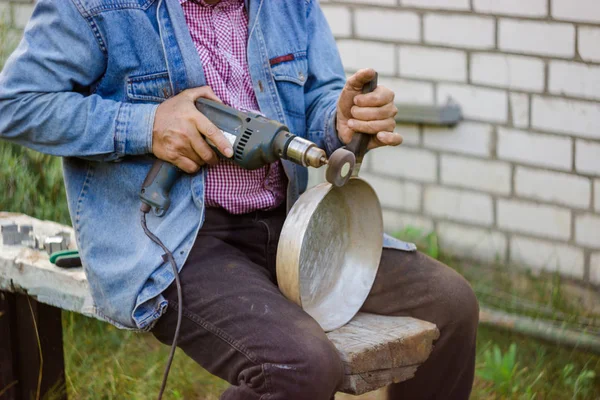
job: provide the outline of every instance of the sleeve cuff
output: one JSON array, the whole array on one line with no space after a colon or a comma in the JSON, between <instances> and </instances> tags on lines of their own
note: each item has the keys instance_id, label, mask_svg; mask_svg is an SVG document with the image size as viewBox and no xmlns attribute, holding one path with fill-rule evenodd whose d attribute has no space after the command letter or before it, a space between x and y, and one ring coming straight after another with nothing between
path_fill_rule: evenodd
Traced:
<instances>
[{"instance_id":1,"label":"sleeve cuff","mask_svg":"<svg viewBox=\"0 0 600 400\"><path fill-rule=\"evenodd\" d=\"M339 138L337 133L336 124L336 118L337 104L334 103L332 107L326 115L325 120L325 127L324 131L325 135L325 140L326 152L330 155L339 148L344 146L344 144Z\"/></svg>"},{"instance_id":2,"label":"sleeve cuff","mask_svg":"<svg viewBox=\"0 0 600 400\"><path fill-rule=\"evenodd\" d=\"M140 104L122 103L120 107L116 122L115 135L116 151L120 156L148 154L152 152L152 134L156 110L159 104Z\"/></svg>"}]
</instances>

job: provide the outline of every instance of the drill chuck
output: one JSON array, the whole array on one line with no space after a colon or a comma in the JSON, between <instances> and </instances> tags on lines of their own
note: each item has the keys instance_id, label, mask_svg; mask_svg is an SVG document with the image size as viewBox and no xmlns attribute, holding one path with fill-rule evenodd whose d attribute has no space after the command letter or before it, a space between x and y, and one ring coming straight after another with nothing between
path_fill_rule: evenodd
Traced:
<instances>
[{"instance_id":1,"label":"drill chuck","mask_svg":"<svg viewBox=\"0 0 600 400\"><path fill-rule=\"evenodd\" d=\"M289 142L282 158L289 160L297 164L307 167L319 168L327 163L327 159L325 151L317 146L312 142L297 136L294 136Z\"/></svg>"}]
</instances>

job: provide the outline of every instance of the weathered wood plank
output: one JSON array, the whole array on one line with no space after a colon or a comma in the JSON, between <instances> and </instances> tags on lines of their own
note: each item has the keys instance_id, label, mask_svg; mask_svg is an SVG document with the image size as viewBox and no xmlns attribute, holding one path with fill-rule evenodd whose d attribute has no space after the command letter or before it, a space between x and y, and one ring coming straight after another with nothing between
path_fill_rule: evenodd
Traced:
<instances>
[{"instance_id":1,"label":"weathered wood plank","mask_svg":"<svg viewBox=\"0 0 600 400\"><path fill-rule=\"evenodd\" d=\"M346 378L340 391L353 394L362 394L390 384L412 378L419 364L426 360L432 349L432 343L440 335L434 324L407 317L393 317L359 313L350 323L328 334L329 339L334 343L345 365ZM27 294L38 301L58 308L81 313L101 320L94 307L86 277L82 269L61 269L49 263L48 254L19 246L0 246L0 290L8 292ZM71 229L52 222L38 220L27 216L0 212L0 220L11 220L18 224L33 224L34 234L53 235L61 230L73 231Z\"/></svg>"}]
</instances>

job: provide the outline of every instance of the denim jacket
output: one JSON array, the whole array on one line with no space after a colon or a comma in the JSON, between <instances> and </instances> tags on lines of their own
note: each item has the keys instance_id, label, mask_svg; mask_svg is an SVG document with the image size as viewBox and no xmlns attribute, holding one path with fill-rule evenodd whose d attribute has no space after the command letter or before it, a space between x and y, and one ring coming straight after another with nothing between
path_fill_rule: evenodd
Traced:
<instances>
[{"instance_id":1,"label":"denim jacket","mask_svg":"<svg viewBox=\"0 0 600 400\"><path fill-rule=\"evenodd\" d=\"M159 103L187 88L206 85L199 57L191 38L178 0L39 0L21 42L0 73L0 137L45 153L62 156L69 209L80 252L94 301L95 312L119 327L148 330L165 310L166 302L161 294L174 278L171 268L161 259L162 251L144 235L140 223L138 191L153 162L151 157L153 120ZM249 19L248 59L251 76L261 112L268 117L286 124L292 132L315 142L329 153L341 146L335 127L336 102L346 79L334 40L317 0L246 1ZM205 172L202 168L197 174L181 176L171 191L172 206L164 217L148 216L148 226L173 253L179 269L183 266L204 218ZM284 161L284 168L289 181L287 196L289 208L307 186L307 169ZM414 251L414 246L385 237L385 246Z\"/></svg>"}]
</instances>

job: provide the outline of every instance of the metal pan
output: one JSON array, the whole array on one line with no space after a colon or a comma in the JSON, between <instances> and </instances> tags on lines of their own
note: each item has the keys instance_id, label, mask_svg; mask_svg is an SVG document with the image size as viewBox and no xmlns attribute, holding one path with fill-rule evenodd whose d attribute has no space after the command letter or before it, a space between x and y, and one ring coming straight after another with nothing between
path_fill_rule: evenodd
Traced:
<instances>
[{"instance_id":1,"label":"metal pan","mask_svg":"<svg viewBox=\"0 0 600 400\"><path fill-rule=\"evenodd\" d=\"M280 289L285 296L300 306L319 323L325 331L335 330L350 321L362 306L370 291L376 276L382 252L383 238L383 223L381 207L376 193L369 184L357 177L370 139L369 135L356 133L350 144L331 155L326 176L329 182L318 185L304 193L293 206L285 221L280 238L277 255L277 278ZM363 87L363 93L372 92L377 86L377 73L374 79Z\"/></svg>"},{"instance_id":2,"label":"metal pan","mask_svg":"<svg viewBox=\"0 0 600 400\"><path fill-rule=\"evenodd\" d=\"M325 183L316 186L304 193L294 205L287 217L280 238L277 255L277 278L280 289L287 298L300 306L319 323L326 332L337 329L350 321L362 306L374 282L382 253L383 237L383 224L381 207L375 191L368 183L359 178L351 178L344 186L338 187Z\"/></svg>"}]
</instances>

